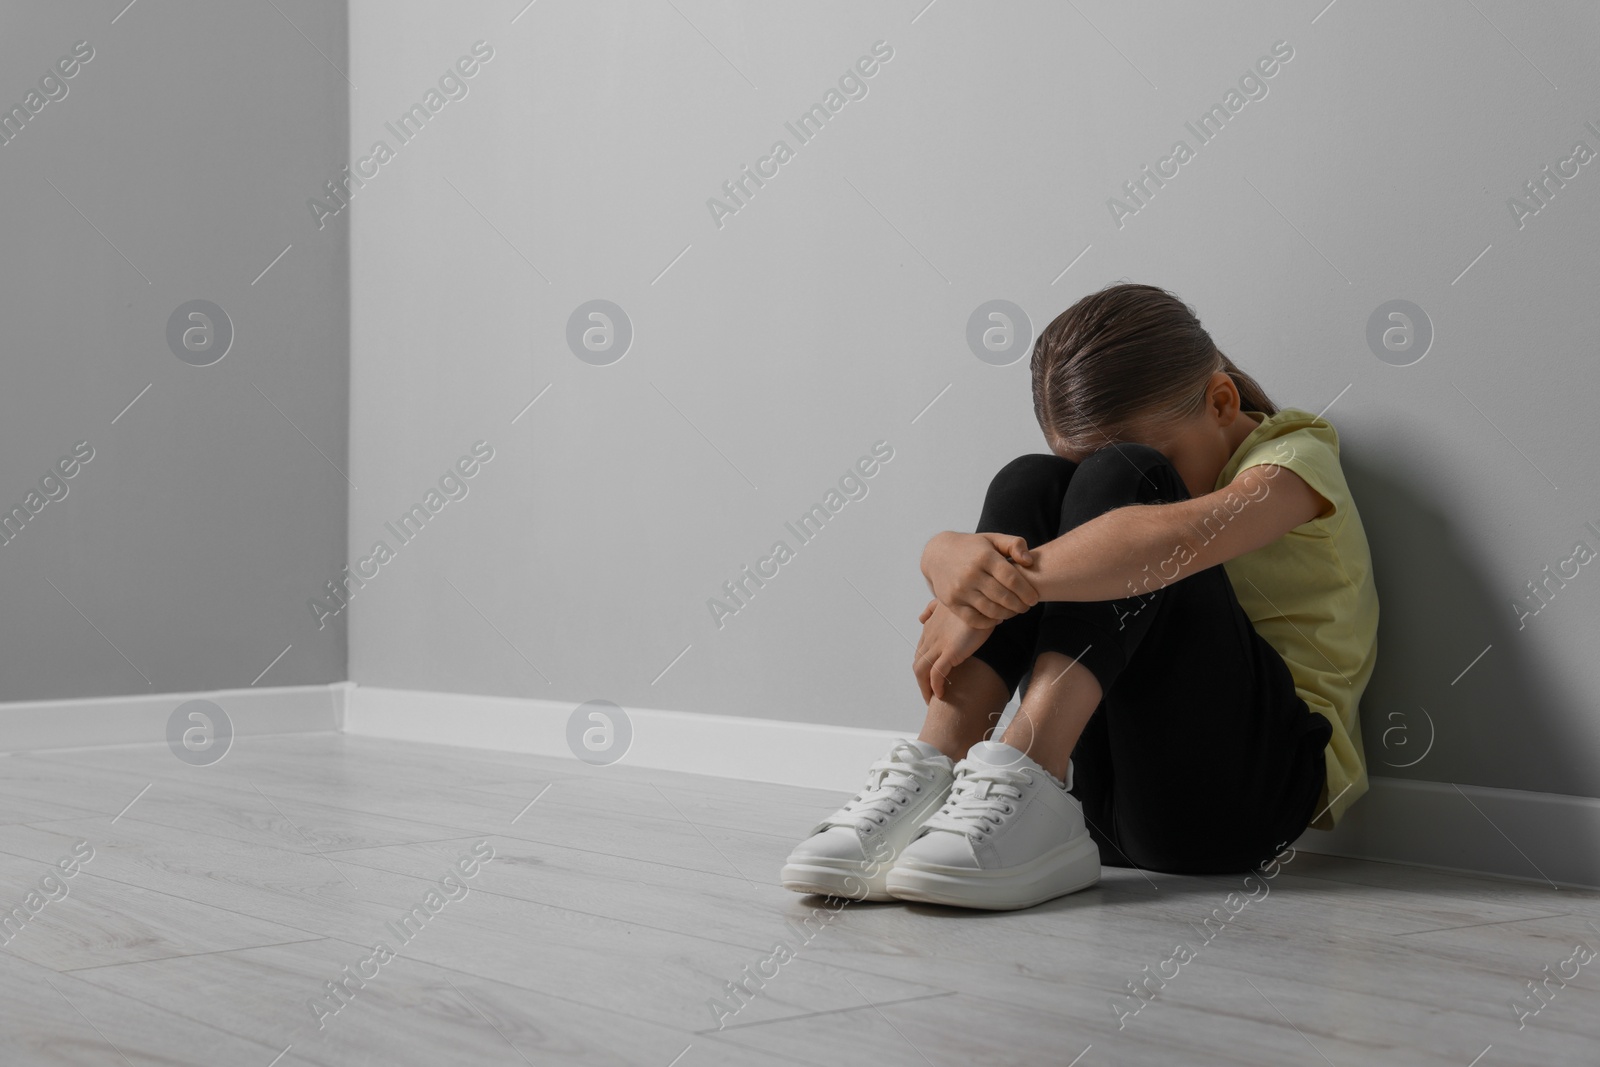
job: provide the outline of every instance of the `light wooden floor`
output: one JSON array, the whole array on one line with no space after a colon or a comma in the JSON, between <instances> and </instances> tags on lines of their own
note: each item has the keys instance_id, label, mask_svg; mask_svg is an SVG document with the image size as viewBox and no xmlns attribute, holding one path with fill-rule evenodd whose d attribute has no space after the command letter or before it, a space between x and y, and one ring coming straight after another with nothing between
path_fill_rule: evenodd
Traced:
<instances>
[{"instance_id":1,"label":"light wooden floor","mask_svg":"<svg viewBox=\"0 0 1600 1067\"><path fill-rule=\"evenodd\" d=\"M1600 958L1586 966L1520 1029L1511 1002L1585 944L1600 950L1600 894L1299 854L1207 944L1198 926L1243 885L1241 877L1174 877L1108 868L1100 887L1021 912L989 914L926 906L850 903L806 941L789 926L825 902L779 888L776 874L793 841L843 797L818 791L568 761L318 734L241 740L218 765L191 768L158 744L0 757L0 912L17 906L79 839L91 843L95 857L0 950L0 1064L416 1065L616 1064L691 1067L774 1064L1099 1065L1595 1065L1600 1059ZM460 854L486 840L496 856L405 945L388 931ZM381 939L398 951L322 1028L307 1003ZM719 1032L707 1003L783 939L796 951ZM1121 1030L1112 1004L1147 965L1156 973L1181 939L1197 952Z\"/></svg>"}]
</instances>

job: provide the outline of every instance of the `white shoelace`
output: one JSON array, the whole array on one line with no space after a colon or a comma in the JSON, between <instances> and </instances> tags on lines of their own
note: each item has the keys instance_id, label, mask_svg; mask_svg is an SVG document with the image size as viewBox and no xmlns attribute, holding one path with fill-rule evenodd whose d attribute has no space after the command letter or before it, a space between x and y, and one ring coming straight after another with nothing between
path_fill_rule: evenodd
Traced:
<instances>
[{"instance_id":1,"label":"white shoelace","mask_svg":"<svg viewBox=\"0 0 1600 1067\"><path fill-rule=\"evenodd\" d=\"M823 826L844 826L860 828L870 821L881 826L915 793L920 792L922 781L932 782L936 771L916 748L902 741L897 743L886 758L875 761L870 765L866 786L851 800L824 821Z\"/></svg>"},{"instance_id":2,"label":"white shoelace","mask_svg":"<svg viewBox=\"0 0 1600 1067\"><path fill-rule=\"evenodd\" d=\"M1030 772L1004 767L976 766L969 764L960 768L950 794L943 807L924 823L924 828L950 830L972 837L990 832L1017 808L1013 802L1021 798L1021 786L1031 781Z\"/></svg>"}]
</instances>

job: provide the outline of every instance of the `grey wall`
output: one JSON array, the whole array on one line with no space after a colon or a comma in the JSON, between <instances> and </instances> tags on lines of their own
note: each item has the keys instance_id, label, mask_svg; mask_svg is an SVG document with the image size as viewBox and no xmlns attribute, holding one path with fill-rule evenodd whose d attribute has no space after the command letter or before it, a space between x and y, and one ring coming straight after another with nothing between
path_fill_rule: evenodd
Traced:
<instances>
[{"instance_id":1,"label":"grey wall","mask_svg":"<svg viewBox=\"0 0 1600 1067\"><path fill-rule=\"evenodd\" d=\"M1012 300L1040 327L1084 293L1123 277L1173 288L1196 308L1220 344L1285 404L1330 411L1380 570L1383 647L1363 713L1373 773L1596 796L1600 789L1594 639L1600 568L1585 568L1522 630L1512 602L1580 539L1600 551L1593 398L1599 381L1589 320L1600 235L1600 163L1588 164L1521 226L1506 202L1580 140L1600 150L1600 81L1591 57L1600 19L1590 4L1335 4L1021 4L542 4L444 5L352 2L352 151L361 154L477 39L495 55L352 200L352 556L383 538L397 549L329 630L350 628L352 678L362 684L542 697L914 731L922 710L908 670L924 589L915 559L931 532L972 526L988 476L1014 454L1045 449L1030 412L1026 361L994 367L968 349L967 318L985 300ZM706 604L880 439L895 456L738 614L716 627ZM591 366L568 349L568 316L594 298L621 305L636 335L621 361ZM1395 298L1420 304L1436 335L1425 358L1405 367L1379 358L1366 339L1369 317ZM384 529L480 438L496 456L403 548ZM809 145L785 129L880 39L895 53ZM1186 130L1281 40L1294 54L1208 144ZM719 229L705 201L783 138L795 156ZM1195 154L1133 217L1114 222L1107 201L1183 138Z\"/></svg>"},{"instance_id":2,"label":"grey wall","mask_svg":"<svg viewBox=\"0 0 1600 1067\"><path fill-rule=\"evenodd\" d=\"M0 699L20 700L181 691L335 681L345 674L344 636L318 632L305 600L337 571L345 551L348 311L346 232L316 229L306 206L342 155L347 134L344 5L295 0L266 5L154 0L62 4L8 1L0 5L0 107L34 106L38 113L13 122L0 149L0 300L6 388L0 392L0 508L25 508L0 556ZM181 361L167 343L168 318L195 298L221 306L234 326L231 350L207 367ZM67 480L38 483L81 441L94 456ZM94 53L68 80L39 82L82 40Z\"/></svg>"}]
</instances>

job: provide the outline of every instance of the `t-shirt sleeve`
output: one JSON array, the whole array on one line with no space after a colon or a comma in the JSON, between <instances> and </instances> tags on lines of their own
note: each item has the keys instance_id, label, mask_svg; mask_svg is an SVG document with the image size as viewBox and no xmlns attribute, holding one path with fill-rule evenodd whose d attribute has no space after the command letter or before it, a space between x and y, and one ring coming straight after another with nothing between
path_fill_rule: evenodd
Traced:
<instances>
[{"instance_id":1,"label":"t-shirt sleeve","mask_svg":"<svg viewBox=\"0 0 1600 1067\"><path fill-rule=\"evenodd\" d=\"M1332 506L1315 520L1337 525L1343 521L1347 492L1338 456L1338 437L1332 426L1320 417L1313 422L1297 428L1252 448L1241 461L1235 475L1252 466L1274 465L1293 471Z\"/></svg>"}]
</instances>

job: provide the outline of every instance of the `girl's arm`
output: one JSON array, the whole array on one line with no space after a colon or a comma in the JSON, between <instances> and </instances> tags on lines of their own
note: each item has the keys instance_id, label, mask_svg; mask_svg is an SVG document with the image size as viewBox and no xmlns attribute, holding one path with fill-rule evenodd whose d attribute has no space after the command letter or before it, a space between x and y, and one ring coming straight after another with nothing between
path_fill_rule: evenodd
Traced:
<instances>
[{"instance_id":1,"label":"girl's arm","mask_svg":"<svg viewBox=\"0 0 1600 1067\"><path fill-rule=\"evenodd\" d=\"M924 626L913 667L925 700L944 696L949 673L980 646L999 616L1019 613L998 603L984 588L1003 600L1007 594L995 591L996 571L1007 568L1024 577L1042 601L1099 601L1152 592L1188 575L1264 546L1292 529L1327 512L1331 505L1289 469L1271 464L1249 467L1220 491L1171 504L1129 505L1106 513L1035 549L1001 539L1001 535L944 533L932 540L924 554L923 568L931 586L948 591L957 607L936 598L920 615Z\"/></svg>"},{"instance_id":2,"label":"girl's arm","mask_svg":"<svg viewBox=\"0 0 1600 1067\"><path fill-rule=\"evenodd\" d=\"M1017 567L1045 601L1101 601L1146 594L1192 574L1267 545L1294 528L1327 513L1332 505L1288 468L1268 464L1248 467L1223 488L1197 498L1163 504L1129 505L1109 511L1032 550L1032 562Z\"/></svg>"}]
</instances>

